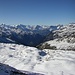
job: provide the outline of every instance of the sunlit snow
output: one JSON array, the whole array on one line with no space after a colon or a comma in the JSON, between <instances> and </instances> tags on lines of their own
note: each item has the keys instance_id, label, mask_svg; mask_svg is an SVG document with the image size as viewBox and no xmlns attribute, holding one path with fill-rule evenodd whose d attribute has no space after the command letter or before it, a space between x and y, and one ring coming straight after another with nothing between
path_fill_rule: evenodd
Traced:
<instances>
[{"instance_id":1,"label":"sunlit snow","mask_svg":"<svg viewBox=\"0 0 75 75\"><path fill-rule=\"evenodd\" d=\"M15 68L19 70L32 72L36 73L40 73L46 75L75 75L75 53L74 51L70 51L56 50L45 49L43 50L38 50L37 48L24 46L23 45L9 44L5 44L1 43L0 46L0 63L7 64L10 66Z\"/></svg>"}]
</instances>

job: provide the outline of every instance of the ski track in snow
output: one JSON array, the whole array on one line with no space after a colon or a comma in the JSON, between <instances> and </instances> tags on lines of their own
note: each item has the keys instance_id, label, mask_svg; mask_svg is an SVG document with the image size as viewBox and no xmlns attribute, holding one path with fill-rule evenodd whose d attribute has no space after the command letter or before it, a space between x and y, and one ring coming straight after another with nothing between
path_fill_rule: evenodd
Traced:
<instances>
[{"instance_id":1,"label":"ski track in snow","mask_svg":"<svg viewBox=\"0 0 75 75\"><path fill-rule=\"evenodd\" d=\"M46 75L75 75L75 52L73 51L56 50L54 50L44 49L43 51L36 49L38 48L24 46L22 45L10 44L6 44L0 43L0 63L7 64L10 66L22 71L27 71L36 73L40 73ZM47 53L43 56L41 56L43 55L38 53L42 52L40 53L44 52Z\"/></svg>"}]
</instances>

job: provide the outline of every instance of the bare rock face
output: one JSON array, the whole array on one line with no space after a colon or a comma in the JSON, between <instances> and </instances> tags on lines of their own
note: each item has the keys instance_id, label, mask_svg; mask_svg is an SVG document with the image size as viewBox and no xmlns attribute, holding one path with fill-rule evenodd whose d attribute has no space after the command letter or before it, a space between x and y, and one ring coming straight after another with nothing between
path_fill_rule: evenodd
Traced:
<instances>
[{"instance_id":1,"label":"bare rock face","mask_svg":"<svg viewBox=\"0 0 75 75\"><path fill-rule=\"evenodd\" d=\"M54 46L50 46L50 44L46 43L45 44L41 44L35 47L37 47L37 48L42 50L45 49L51 49L56 50L56 47Z\"/></svg>"}]
</instances>

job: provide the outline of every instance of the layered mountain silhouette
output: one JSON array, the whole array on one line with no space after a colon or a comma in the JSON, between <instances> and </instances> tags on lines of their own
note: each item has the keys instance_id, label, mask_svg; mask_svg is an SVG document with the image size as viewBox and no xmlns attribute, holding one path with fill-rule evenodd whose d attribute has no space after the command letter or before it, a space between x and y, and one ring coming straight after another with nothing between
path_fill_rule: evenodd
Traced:
<instances>
[{"instance_id":1,"label":"layered mountain silhouette","mask_svg":"<svg viewBox=\"0 0 75 75\"><path fill-rule=\"evenodd\" d=\"M34 46L38 45L43 42L47 40L43 40L47 37L46 36L50 34L50 36L51 34L50 39L54 38L51 36L53 35L52 32L53 30L57 30L58 26L51 26L37 25L32 26L30 25L21 25L23 24L17 25L9 25L1 24L0 27L0 42L3 43L13 43L22 44L28 46Z\"/></svg>"}]
</instances>

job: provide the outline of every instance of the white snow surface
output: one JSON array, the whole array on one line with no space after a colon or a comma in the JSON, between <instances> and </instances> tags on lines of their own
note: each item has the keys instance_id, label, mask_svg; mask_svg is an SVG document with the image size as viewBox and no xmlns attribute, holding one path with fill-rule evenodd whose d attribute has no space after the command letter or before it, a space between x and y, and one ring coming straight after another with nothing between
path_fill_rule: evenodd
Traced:
<instances>
[{"instance_id":1,"label":"white snow surface","mask_svg":"<svg viewBox=\"0 0 75 75\"><path fill-rule=\"evenodd\" d=\"M56 50L74 50L75 52L75 43L69 43L68 44L67 39L64 39L59 41L58 39L53 39L55 40L48 41L42 44L44 45L46 43L50 44L50 46L54 46L58 49ZM72 39L72 38L71 37L71 39Z\"/></svg>"},{"instance_id":2,"label":"white snow surface","mask_svg":"<svg viewBox=\"0 0 75 75\"><path fill-rule=\"evenodd\" d=\"M56 50L44 49L43 51L36 49L38 48L31 47L20 45L12 44L8 44L0 43L0 63L6 64L19 70L28 71L32 72L39 73L46 75L75 75L75 52L73 51ZM42 53L47 53L43 55Z\"/></svg>"}]
</instances>

